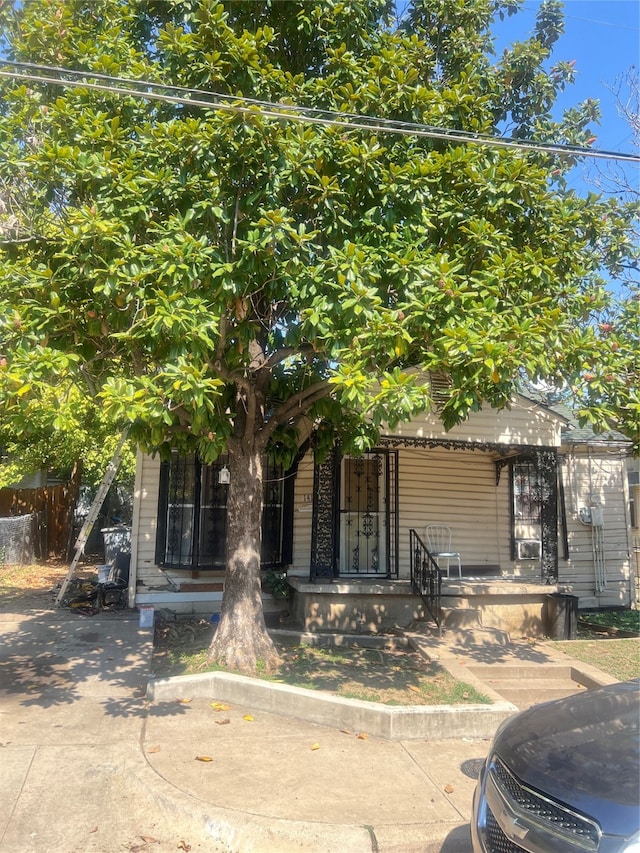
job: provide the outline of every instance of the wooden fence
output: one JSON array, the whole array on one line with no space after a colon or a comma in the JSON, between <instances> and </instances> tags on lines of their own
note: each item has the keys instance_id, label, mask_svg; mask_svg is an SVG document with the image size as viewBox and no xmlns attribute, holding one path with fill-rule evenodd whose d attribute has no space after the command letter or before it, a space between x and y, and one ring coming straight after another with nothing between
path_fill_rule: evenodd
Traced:
<instances>
[{"instance_id":1,"label":"wooden fence","mask_svg":"<svg viewBox=\"0 0 640 853\"><path fill-rule=\"evenodd\" d=\"M74 511L78 496L79 486L79 478L73 476L69 483L32 489L16 489L8 488L0 489L0 516L17 516L35 513L37 517L37 529L35 545L36 558L43 559L53 556L66 559L71 544L70 540L72 535Z\"/></svg>"}]
</instances>

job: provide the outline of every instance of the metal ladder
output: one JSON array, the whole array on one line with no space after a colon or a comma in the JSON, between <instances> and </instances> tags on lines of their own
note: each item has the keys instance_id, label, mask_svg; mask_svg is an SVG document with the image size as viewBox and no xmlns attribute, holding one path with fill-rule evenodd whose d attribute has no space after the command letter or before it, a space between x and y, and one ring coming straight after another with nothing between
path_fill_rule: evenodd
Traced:
<instances>
[{"instance_id":1,"label":"metal ladder","mask_svg":"<svg viewBox=\"0 0 640 853\"><path fill-rule=\"evenodd\" d=\"M73 577L76 569L101 508L120 466L124 446L128 436L129 426L122 433L118 446L107 468L75 544L75 553L66 577L61 586L55 601L55 606L60 607L65 595L67 588Z\"/></svg>"}]
</instances>

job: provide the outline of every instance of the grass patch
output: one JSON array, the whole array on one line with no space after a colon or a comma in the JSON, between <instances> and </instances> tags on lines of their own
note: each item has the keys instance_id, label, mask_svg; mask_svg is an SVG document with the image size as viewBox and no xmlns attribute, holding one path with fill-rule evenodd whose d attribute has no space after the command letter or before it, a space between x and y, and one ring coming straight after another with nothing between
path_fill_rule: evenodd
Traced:
<instances>
[{"instance_id":1,"label":"grass patch","mask_svg":"<svg viewBox=\"0 0 640 853\"><path fill-rule=\"evenodd\" d=\"M268 675L257 672L256 677L305 689L329 692L338 696L374 702L387 705L432 705L491 704L491 700L470 685L457 681L444 669L437 664L428 662L410 649L321 648L312 646L277 644L283 661L277 673ZM160 624L156 627L153 670L157 677L199 673L223 669L207 662L207 650L212 634L212 627L203 620L187 623Z\"/></svg>"},{"instance_id":2,"label":"grass patch","mask_svg":"<svg viewBox=\"0 0 640 853\"><path fill-rule=\"evenodd\" d=\"M553 641L548 644L571 657L593 666L607 673L620 681L624 681L640 677L640 640L632 638L624 639L596 638L592 639L582 639L567 641Z\"/></svg>"},{"instance_id":3,"label":"grass patch","mask_svg":"<svg viewBox=\"0 0 640 853\"><path fill-rule=\"evenodd\" d=\"M283 662L274 680L308 689L327 691L339 696L392 705L474 704L491 702L469 685L458 682L445 670L437 664L428 662L411 650L345 648L338 650L301 645L282 649Z\"/></svg>"},{"instance_id":4,"label":"grass patch","mask_svg":"<svg viewBox=\"0 0 640 853\"><path fill-rule=\"evenodd\" d=\"M579 617L582 622L617 631L625 631L640 634L640 610L632 610L587 611L581 611Z\"/></svg>"}]
</instances>

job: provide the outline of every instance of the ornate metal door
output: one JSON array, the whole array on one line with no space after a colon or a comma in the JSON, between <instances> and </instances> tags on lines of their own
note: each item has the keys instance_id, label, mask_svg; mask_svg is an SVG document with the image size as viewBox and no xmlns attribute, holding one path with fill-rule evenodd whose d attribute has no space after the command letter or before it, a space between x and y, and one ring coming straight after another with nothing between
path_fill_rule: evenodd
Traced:
<instances>
[{"instance_id":1,"label":"ornate metal door","mask_svg":"<svg viewBox=\"0 0 640 853\"><path fill-rule=\"evenodd\" d=\"M389 576L396 573L396 477L395 452L376 451L356 458L343 458L341 481L339 557L339 577L358 576Z\"/></svg>"}]
</instances>

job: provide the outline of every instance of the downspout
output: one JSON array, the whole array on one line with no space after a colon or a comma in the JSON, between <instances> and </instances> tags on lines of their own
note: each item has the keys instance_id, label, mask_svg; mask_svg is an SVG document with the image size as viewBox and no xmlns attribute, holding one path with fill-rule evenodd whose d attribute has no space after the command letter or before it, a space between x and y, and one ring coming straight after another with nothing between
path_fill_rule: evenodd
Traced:
<instances>
[{"instance_id":1,"label":"downspout","mask_svg":"<svg viewBox=\"0 0 640 853\"><path fill-rule=\"evenodd\" d=\"M604 513L597 496L593 495L591 501L592 548L593 552L595 578L596 584L596 592L599 594L603 592L607 584L607 578L604 543Z\"/></svg>"},{"instance_id":2,"label":"downspout","mask_svg":"<svg viewBox=\"0 0 640 853\"><path fill-rule=\"evenodd\" d=\"M629 569L629 607L639 606L640 602L636 600L636 588L638 572L640 568L640 484L630 484L626 466L624 466L623 477L623 509L626 522ZM630 509L632 498L635 510L634 512L633 527Z\"/></svg>"},{"instance_id":3,"label":"downspout","mask_svg":"<svg viewBox=\"0 0 640 853\"><path fill-rule=\"evenodd\" d=\"M142 452L138 449L136 455L135 477L134 484L134 510L132 520L131 549L131 557L129 581L128 596L128 608L133 609L136 605L138 547L140 520L140 512L142 492L142 480L143 458Z\"/></svg>"}]
</instances>

